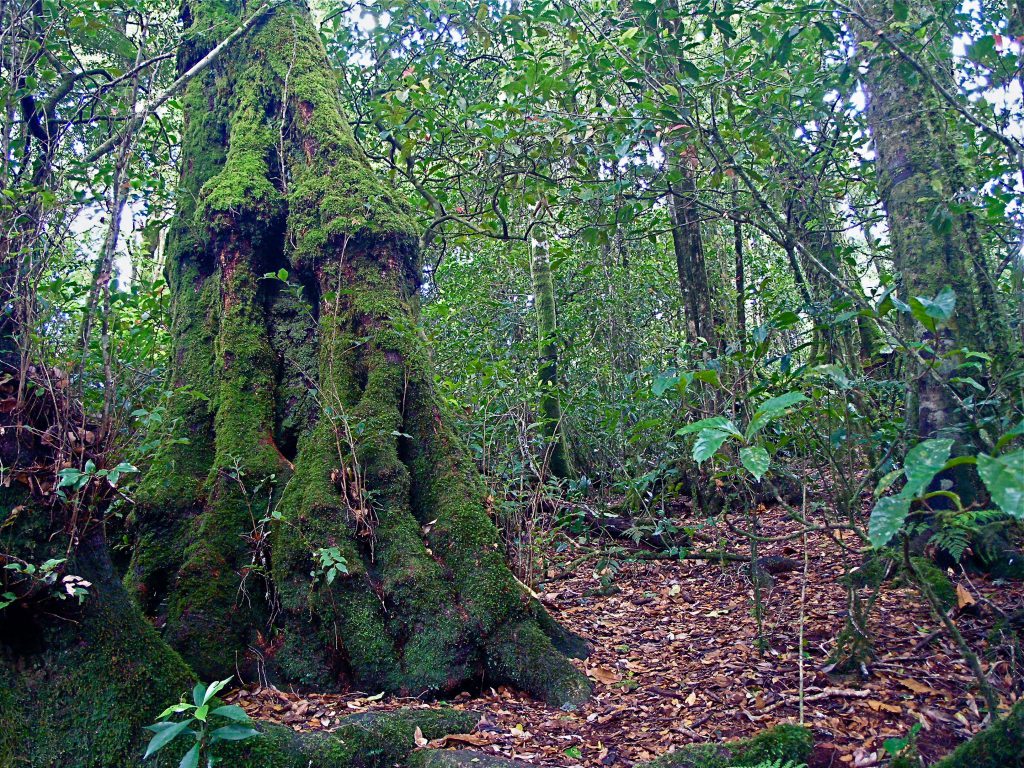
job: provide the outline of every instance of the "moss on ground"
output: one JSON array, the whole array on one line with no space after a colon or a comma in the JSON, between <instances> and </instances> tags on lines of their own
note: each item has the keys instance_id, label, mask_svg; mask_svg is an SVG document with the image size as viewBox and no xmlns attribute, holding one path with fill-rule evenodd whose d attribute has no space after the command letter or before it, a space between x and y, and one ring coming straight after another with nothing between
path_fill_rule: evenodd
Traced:
<instances>
[{"instance_id":1,"label":"moss on ground","mask_svg":"<svg viewBox=\"0 0 1024 768\"><path fill-rule=\"evenodd\" d=\"M674 752L666 754L647 764L649 768L730 768L734 766L755 766L767 761L779 760L802 764L806 762L813 748L813 737L809 729L791 724L781 724L755 734L752 738L718 744L698 744L685 746Z\"/></svg>"}]
</instances>

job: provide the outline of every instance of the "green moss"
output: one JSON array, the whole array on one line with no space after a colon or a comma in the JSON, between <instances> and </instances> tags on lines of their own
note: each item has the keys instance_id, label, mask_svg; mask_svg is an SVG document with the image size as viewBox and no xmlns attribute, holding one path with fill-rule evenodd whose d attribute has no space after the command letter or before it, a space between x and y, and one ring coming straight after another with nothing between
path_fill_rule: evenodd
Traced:
<instances>
[{"instance_id":1,"label":"green moss","mask_svg":"<svg viewBox=\"0 0 1024 768\"><path fill-rule=\"evenodd\" d=\"M311 265L325 260L325 248L339 246L349 237L369 238L402 236L415 237L418 229L406 202L387 188L370 166L338 106L336 85L321 42L304 9L291 6L278 9L257 35L253 45L266 52L266 63L280 83L288 81L290 128L293 137L290 161L294 172L288 193L289 213L288 229L294 237L293 263Z\"/></svg>"},{"instance_id":2,"label":"green moss","mask_svg":"<svg viewBox=\"0 0 1024 768\"><path fill-rule=\"evenodd\" d=\"M649 764L650 768L725 768L733 766L753 766L769 761L781 760L801 764L806 762L813 748L813 736L807 728L788 724L781 724L755 734L752 738L717 745L713 744L688 745L674 752L663 755Z\"/></svg>"},{"instance_id":3,"label":"green moss","mask_svg":"<svg viewBox=\"0 0 1024 768\"><path fill-rule=\"evenodd\" d=\"M317 330L312 307L303 295L297 296L291 286L275 285L268 315L271 347L277 361L276 389L274 397L275 407L275 438L281 446L295 446L300 436L314 425L317 405L310 374L317 370L318 350Z\"/></svg>"},{"instance_id":4,"label":"green moss","mask_svg":"<svg viewBox=\"0 0 1024 768\"><path fill-rule=\"evenodd\" d=\"M938 599L944 610L948 610L956 604L957 600L955 588L946 573L925 557L912 557L911 561L916 571Z\"/></svg>"},{"instance_id":5,"label":"green moss","mask_svg":"<svg viewBox=\"0 0 1024 768\"><path fill-rule=\"evenodd\" d=\"M222 168L204 184L200 194L200 203L195 213L196 225L236 232L240 229L258 241L284 213L284 199L271 179L270 161L277 151L275 134L268 123L272 105L270 99L276 88L263 62L257 39L243 45L242 55L236 57L237 65L232 68L233 98L229 108L230 112L228 149Z\"/></svg>"},{"instance_id":6,"label":"green moss","mask_svg":"<svg viewBox=\"0 0 1024 768\"><path fill-rule=\"evenodd\" d=\"M398 710L388 713L370 713L345 717L340 726L329 734L296 735L289 729L280 726L262 725L263 735L243 742L223 745L218 754L221 760L235 768L388 768L401 763L416 748L414 736L418 727L426 739L440 738L447 734L468 732L474 728L480 716L474 713L451 710Z\"/></svg>"},{"instance_id":7,"label":"green moss","mask_svg":"<svg viewBox=\"0 0 1024 768\"><path fill-rule=\"evenodd\" d=\"M789 724L780 724L760 732L749 739L728 745L733 755L732 761L737 765L753 765L775 759L787 760L797 763L806 762L813 748L813 737L811 731L805 727Z\"/></svg>"},{"instance_id":8,"label":"green moss","mask_svg":"<svg viewBox=\"0 0 1024 768\"><path fill-rule=\"evenodd\" d=\"M211 267L205 249L205 227L196 230L191 219L200 187L224 165L225 112L218 107L218 92L223 86L211 70L190 82L184 95L186 117L183 144L184 161L179 185L178 212L169 230L167 246L167 276L172 295L172 384L176 392L167 402L167 412L162 425L174 425L173 437L164 441L143 474L131 520L134 544L126 581L130 591L138 595L149 612L155 614L165 598L173 575L181 565L191 522L204 503L205 483L214 459L213 425L217 383L214 343L219 322L220 294L217 281L209 277Z\"/></svg>"},{"instance_id":9,"label":"green moss","mask_svg":"<svg viewBox=\"0 0 1024 768\"><path fill-rule=\"evenodd\" d=\"M157 714L191 684L192 676L180 658L164 643L136 609L114 577L105 552L106 543L95 538L82 544L70 570L94 583L83 608L69 617L76 625L45 615L35 617L41 624L20 627L23 632L40 632L38 644L4 647L0 640L0 678L6 678L8 699L19 702L22 722L31 725L13 750L25 764L42 768L106 768L132 764L140 754L144 735L143 726L152 722Z\"/></svg>"},{"instance_id":10,"label":"green moss","mask_svg":"<svg viewBox=\"0 0 1024 768\"><path fill-rule=\"evenodd\" d=\"M893 561L889 550L884 550L868 557L861 566L851 570L840 579L845 586L858 589L868 588L875 589L883 582L891 570Z\"/></svg>"},{"instance_id":11,"label":"green moss","mask_svg":"<svg viewBox=\"0 0 1024 768\"><path fill-rule=\"evenodd\" d=\"M517 624L505 626L489 638L487 646L487 670L489 678L496 681L508 681L539 697L545 698L552 705L570 708L580 705L590 697L591 687L589 681L576 670L567 659L555 650L549 637L545 635L535 621L529 620Z\"/></svg>"},{"instance_id":12,"label":"green moss","mask_svg":"<svg viewBox=\"0 0 1024 768\"><path fill-rule=\"evenodd\" d=\"M1022 768L1024 764L1024 701L1018 701L1007 716L996 722L961 746L948 756L935 764L933 768Z\"/></svg>"}]
</instances>

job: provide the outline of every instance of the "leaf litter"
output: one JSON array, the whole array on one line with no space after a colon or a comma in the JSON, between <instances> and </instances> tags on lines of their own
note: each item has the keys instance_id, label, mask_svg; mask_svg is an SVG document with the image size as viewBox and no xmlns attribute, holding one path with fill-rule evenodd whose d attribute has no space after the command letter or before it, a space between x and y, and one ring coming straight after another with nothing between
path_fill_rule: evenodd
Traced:
<instances>
[{"instance_id":1,"label":"leaf litter","mask_svg":"<svg viewBox=\"0 0 1024 768\"><path fill-rule=\"evenodd\" d=\"M760 589L763 606L763 644L759 644L753 605L754 588L742 564L668 560L623 561L614 575L615 590L604 589L608 575L594 572L591 558L571 572L562 570L600 545L576 543L552 558L536 590L553 617L594 644L591 657L576 663L594 683L594 697L576 712L561 711L506 687L461 694L448 704L372 693L321 694L279 690L270 685L241 688L228 697L254 717L287 725L298 731L331 731L346 714L403 707L456 707L485 713L473 734L453 734L429 743L418 733L418 747L472 749L537 765L627 768L689 743L735 739L782 722L799 721L799 628L803 554L791 543L762 544L759 554L801 559L801 569L776 575L774 585ZM838 766L868 767L882 763L884 740L904 736L919 722L918 748L926 761L935 760L988 724L971 672L913 588L894 582L885 583L869 623L877 651L866 678L830 679L828 658L845 617L846 593L840 582L847 556L827 537L810 534L804 625L804 723L814 731L816 746L809 767ZM993 632L993 613L978 610L979 603L1010 614L1024 609L1024 584L959 574L955 618L1008 707L1016 700L1021 674ZM767 539L794 530L782 509L762 509L762 532Z\"/></svg>"}]
</instances>

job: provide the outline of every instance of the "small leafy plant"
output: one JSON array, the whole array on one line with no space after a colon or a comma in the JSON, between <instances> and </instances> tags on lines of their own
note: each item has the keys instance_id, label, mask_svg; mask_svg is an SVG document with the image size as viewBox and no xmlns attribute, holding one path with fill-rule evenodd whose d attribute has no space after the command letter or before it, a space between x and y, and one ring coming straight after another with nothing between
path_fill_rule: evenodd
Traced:
<instances>
[{"instance_id":1,"label":"small leafy plant","mask_svg":"<svg viewBox=\"0 0 1024 768\"><path fill-rule=\"evenodd\" d=\"M38 566L32 563L15 561L5 565L4 570L12 571L22 577L25 581L32 582L45 587L52 587L52 595L61 600L76 598L82 603L88 595L92 583L78 576L70 574L61 575L62 567L66 561L65 557L46 560ZM0 597L0 611L17 600L18 596L12 592L4 592Z\"/></svg>"},{"instance_id":2,"label":"small leafy plant","mask_svg":"<svg viewBox=\"0 0 1024 768\"><path fill-rule=\"evenodd\" d=\"M153 733L143 759L151 757L181 736L191 737L195 742L179 762L179 768L196 768L204 757L207 768L211 768L218 762L211 749L217 743L231 741L243 741L260 735L259 731L251 727L252 721L242 708L236 705L225 705L210 709L216 695L231 681L227 679L213 682L208 686L199 681L193 690L193 703L182 701L167 708L158 717L158 722L145 728ZM185 715L185 720L170 720L173 715Z\"/></svg>"},{"instance_id":3,"label":"small leafy plant","mask_svg":"<svg viewBox=\"0 0 1024 768\"><path fill-rule=\"evenodd\" d=\"M134 466L126 462L122 462L112 469L97 469L95 462L89 458L81 470L74 468L64 468L58 473L60 478L58 486L58 494L61 498L66 499L66 489L76 492L80 491L86 487L93 478L106 478L111 487L116 487L122 475L137 473L138 469Z\"/></svg>"},{"instance_id":4,"label":"small leafy plant","mask_svg":"<svg viewBox=\"0 0 1024 768\"><path fill-rule=\"evenodd\" d=\"M904 528L914 501L926 506L930 500L942 497L953 504L951 516L953 522L962 521L966 513L958 494L946 488L930 489L936 476L959 465L975 463L979 475L989 491L993 502L1006 514L1018 520L1024 519L1024 450L995 456L983 454L950 458L953 441L949 439L927 439L914 446L907 454L903 468L892 471L880 480L876 492L877 500L870 517L868 534L871 542L876 547L882 547ZM903 475L905 483L899 493L889 496L881 495Z\"/></svg>"},{"instance_id":5,"label":"small leafy plant","mask_svg":"<svg viewBox=\"0 0 1024 768\"><path fill-rule=\"evenodd\" d=\"M331 585L338 575L347 575L349 571L346 558L341 553L338 547L327 547L315 550L316 565L310 576L315 580L322 578Z\"/></svg>"},{"instance_id":6,"label":"small leafy plant","mask_svg":"<svg viewBox=\"0 0 1024 768\"><path fill-rule=\"evenodd\" d=\"M740 442L739 457L740 463L758 482L771 466L771 456L767 448L756 437L768 425L779 418L791 408L806 400L806 396L799 392L789 392L767 400L761 405L752 416L745 432L741 431L732 421L723 416L716 416L691 423L678 430L677 435L697 433L692 455L698 464L714 456L726 441L733 440Z\"/></svg>"}]
</instances>

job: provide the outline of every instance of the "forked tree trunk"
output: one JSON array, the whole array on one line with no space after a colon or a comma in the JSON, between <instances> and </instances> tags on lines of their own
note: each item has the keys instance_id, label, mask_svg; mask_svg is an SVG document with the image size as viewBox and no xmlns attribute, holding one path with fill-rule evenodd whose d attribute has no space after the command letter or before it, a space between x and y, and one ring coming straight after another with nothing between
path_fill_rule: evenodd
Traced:
<instances>
[{"instance_id":1,"label":"forked tree trunk","mask_svg":"<svg viewBox=\"0 0 1024 768\"><path fill-rule=\"evenodd\" d=\"M416 327L419 268L414 222L401 199L371 171L342 114L334 77L306 8L288 1L272 11L257 29L188 88L181 201L167 250L174 301L174 376L177 387L172 416L176 439L161 450L138 496L137 537L128 582L173 647L205 678L266 669L280 680L323 689L354 686L413 694L439 694L506 681L560 705L579 703L590 687L562 652L580 651L582 643L557 626L515 580L503 561L482 486L435 395L429 358ZM180 64L185 67L211 47L205 30L223 28L225 8L211 0L190 4L190 43ZM287 282L266 275L287 269Z\"/></svg>"}]
</instances>

